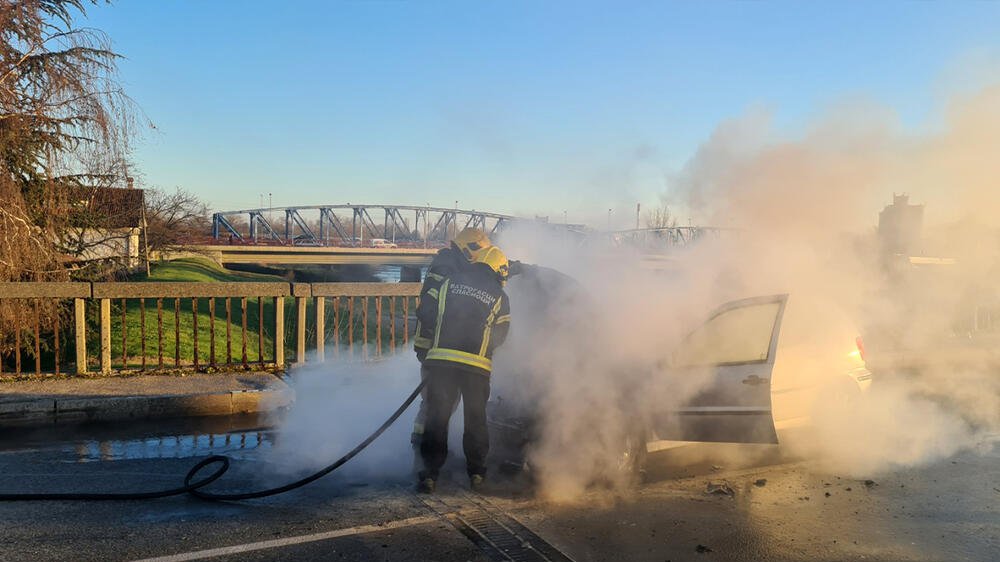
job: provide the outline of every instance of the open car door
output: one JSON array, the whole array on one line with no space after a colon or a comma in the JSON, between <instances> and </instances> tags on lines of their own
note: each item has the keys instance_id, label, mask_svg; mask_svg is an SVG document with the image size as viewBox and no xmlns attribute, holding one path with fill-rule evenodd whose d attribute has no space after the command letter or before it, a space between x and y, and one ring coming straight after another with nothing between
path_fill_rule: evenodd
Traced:
<instances>
[{"instance_id":1,"label":"open car door","mask_svg":"<svg viewBox=\"0 0 1000 562\"><path fill-rule=\"evenodd\" d=\"M656 413L649 422L647 441L669 440L750 443L777 443L771 407L771 378L781 323L788 295L774 295L729 302L715 310L706 322L684 339L673 357L674 377L704 377L705 381L693 398L676 409Z\"/></svg>"}]
</instances>

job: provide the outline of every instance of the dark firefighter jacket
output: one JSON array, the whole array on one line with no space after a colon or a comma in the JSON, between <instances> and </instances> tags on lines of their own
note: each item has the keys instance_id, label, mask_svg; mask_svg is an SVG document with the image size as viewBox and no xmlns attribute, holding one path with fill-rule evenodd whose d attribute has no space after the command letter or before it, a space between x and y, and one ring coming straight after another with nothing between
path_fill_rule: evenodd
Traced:
<instances>
[{"instance_id":1,"label":"dark firefighter jacket","mask_svg":"<svg viewBox=\"0 0 1000 562\"><path fill-rule=\"evenodd\" d=\"M436 301L438 289L444 280L459 270L471 266L469 262L459 250L452 246L438 251L427 271L420 292L420 302L426 301L429 295L433 290L433 297ZM422 362L431 346L432 340L434 334L433 325L429 326L420 320L419 314L414 346L418 359Z\"/></svg>"},{"instance_id":2,"label":"dark firefighter jacket","mask_svg":"<svg viewBox=\"0 0 1000 562\"><path fill-rule=\"evenodd\" d=\"M477 263L462 268L445 279L437 290L430 291L427 298L422 300L417 310L417 316L423 326L433 329L431 345L424 362L426 366L440 365L457 366L470 372L487 375L492 372L492 353L505 340L510 324L509 300L496 274L488 265Z\"/></svg>"}]
</instances>

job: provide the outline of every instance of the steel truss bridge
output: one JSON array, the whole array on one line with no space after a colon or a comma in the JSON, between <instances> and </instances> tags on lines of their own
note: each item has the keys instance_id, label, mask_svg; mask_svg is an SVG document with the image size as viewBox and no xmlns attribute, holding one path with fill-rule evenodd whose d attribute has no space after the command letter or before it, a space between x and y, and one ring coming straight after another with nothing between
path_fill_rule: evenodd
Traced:
<instances>
[{"instance_id":1,"label":"steel truss bridge","mask_svg":"<svg viewBox=\"0 0 1000 562\"><path fill-rule=\"evenodd\" d=\"M213 214L212 235L215 240L227 239L243 243L318 246L331 246L362 247L366 240L380 239L407 246L444 244L457 231L467 227L479 228L490 234L495 234L516 217L503 214L462 209L424 206L377 205L353 205L348 203L343 205L276 207L217 212Z\"/></svg>"},{"instance_id":2,"label":"steel truss bridge","mask_svg":"<svg viewBox=\"0 0 1000 562\"><path fill-rule=\"evenodd\" d=\"M380 245L372 248L371 240L381 238L402 248L435 248L444 245L457 231L467 227L479 228L493 236L514 221L532 221L504 214L444 207L394 205L364 205L347 203L335 205L295 206L213 212L212 235L217 244L226 240L240 245L361 248L367 245L369 250L392 253L391 247ZM582 225L548 223L543 219L538 221L580 243L602 240L615 246L627 245L655 252L661 252L688 245L697 241L724 236L728 229L696 226L678 226L601 232L588 229Z\"/></svg>"}]
</instances>

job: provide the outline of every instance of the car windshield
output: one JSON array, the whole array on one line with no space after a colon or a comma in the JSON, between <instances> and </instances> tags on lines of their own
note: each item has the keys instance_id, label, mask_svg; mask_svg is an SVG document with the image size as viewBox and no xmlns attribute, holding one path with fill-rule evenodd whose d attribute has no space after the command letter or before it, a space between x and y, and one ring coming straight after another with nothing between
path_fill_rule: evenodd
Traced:
<instances>
[{"instance_id":1,"label":"car windshield","mask_svg":"<svg viewBox=\"0 0 1000 562\"><path fill-rule=\"evenodd\" d=\"M675 356L675 364L679 366L688 366L734 364L767 361L773 329L781 304L776 301L744 306L725 311L713 317L686 338Z\"/></svg>"}]
</instances>

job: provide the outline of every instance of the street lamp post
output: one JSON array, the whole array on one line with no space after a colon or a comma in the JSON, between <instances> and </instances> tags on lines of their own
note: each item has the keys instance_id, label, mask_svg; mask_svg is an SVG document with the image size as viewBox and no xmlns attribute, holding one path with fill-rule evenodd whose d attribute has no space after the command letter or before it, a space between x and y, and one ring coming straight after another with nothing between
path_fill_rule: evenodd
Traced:
<instances>
[{"instance_id":1,"label":"street lamp post","mask_svg":"<svg viewBox=\"0 0 1000 562\"><path fill-rule=\"evenodd\" d=\"M428 218L430 205L427 201L424 216L424 248L426 249L428 246L429 229Z\"/></svg>"}]
</instances>

